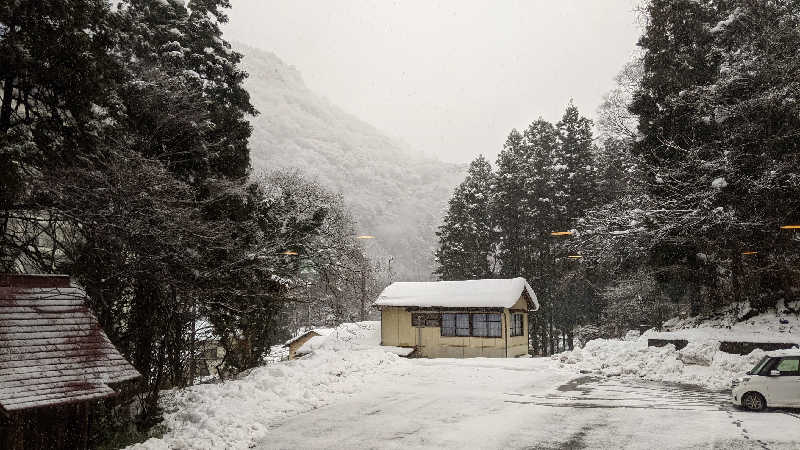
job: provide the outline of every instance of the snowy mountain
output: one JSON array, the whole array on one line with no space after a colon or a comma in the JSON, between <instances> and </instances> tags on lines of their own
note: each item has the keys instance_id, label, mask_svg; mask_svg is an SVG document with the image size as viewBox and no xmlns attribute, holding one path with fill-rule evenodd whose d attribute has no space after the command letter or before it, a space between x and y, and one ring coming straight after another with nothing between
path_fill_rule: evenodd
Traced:
<instances>
[{"instance_id":1,"label":"snowy mountain","mask_svg":"<svg viewBox=\"0 0 800 450\"><path fill-rule=\"evenodd\" d=\"M271 53L240 45L237 49L245 55L242 66L250 75L246 85L252 101L261 114L252 119L251 162L256 173L277 168L298 168L308 176L315 178L328 189L341 193L358 221L360 233L377 236L368 245L371 252L385 262L390 255L395 280L430 280L436 239L434 233L453 188L463 177L465 167L449 164L417 154L402 143L387 137L374 127L347 113L307 88L300 73Z\"/></svg>"}]
</instances>

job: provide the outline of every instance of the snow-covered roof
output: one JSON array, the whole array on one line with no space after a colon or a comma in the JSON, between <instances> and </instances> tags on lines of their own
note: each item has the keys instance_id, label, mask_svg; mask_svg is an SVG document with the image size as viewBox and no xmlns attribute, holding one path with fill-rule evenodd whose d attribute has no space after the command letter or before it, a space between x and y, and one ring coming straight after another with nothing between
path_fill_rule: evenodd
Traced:
<instances>
[{"instance_id":1,"label":"snow-covered roof","mask_svg":"<svg viewBox=\"0 0 800 450\"><path fill-rule=\"evenodd\" d=\"M326 342L329 338L329 336L315 335L302 344L296 351L296 355L301 355L305 354L310 353L316 350Z\"/></svg>"},{"instance_id":2,"label":"snow-covered roof","mask_svg":"<svg viewBox=\"0 0 800 450\"><path fill-rule=\"evenodd\" d=\"M456 281L418 282L396 282L387 287L381 294L374 305L379 306L453 307L495 307L510 308L518 301L523 292L528 292L534 311L539 308L537 298L533 290L523 277L519 277L511 279L491 279Z\"/></svg>"},{"instance_id":3,"label":"snow-covered roof","mask_svg":"<svg viewBox=\"0 0 800 450\"><path fill-rule=\"evenodd\" d=\"M321 335L322 334L315 330L309 330L304 332L303 332L292 338L288 340L284 343L283 347L289 347L289 346L302 338L303 338L310 334L317 336Z\"/></svg>"},{"instance_id":4,"label":"snow-covered roof","mask_svg":"<svg viewBox=\"0 0 800 450\"><path fill-rule=\"evenodd\" d=\"M69 277L63 276L1 275L0 280L0 407L6 411L15 411L38 407L58 405L107 397L116 394L109 384L140 378L139 374L114 347L85 303L86 295L82 290L70 286Z\"/></svg>"}]
</instances>

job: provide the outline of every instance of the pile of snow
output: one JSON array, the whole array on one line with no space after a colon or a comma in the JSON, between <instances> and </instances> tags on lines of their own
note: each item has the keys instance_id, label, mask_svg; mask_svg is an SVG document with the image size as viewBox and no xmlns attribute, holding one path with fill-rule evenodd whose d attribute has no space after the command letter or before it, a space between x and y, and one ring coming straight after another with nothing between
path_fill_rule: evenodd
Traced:
<instances>
[{"instance_id":1,"label":"pile of snow","mask_svg":"<svg viewBox=\"0 0 800 450\"><path fill-rule=\"evenodd\" d=\"M719 350L720 344L718 341L704 341L696 342L689 342L687 346L677 351L677 359L685 364L693 365L710 366L713 364L714 357Z\"/></svg>"},{"instance_id":2,"label":"pile of snow","mask_svg":"<svg viewBox=\"0 0 800 450\"><path fill-rule=\"evenodd\" d=\"M710 315L672 319L664 323L664 328L671 331L657 332L649 330L638 337L636 330L628 332L622 340L593 339L583 347L553 356L564 364L573 365L583 373L594 373L610 376L627 376L656 381L678 382L698 385L713 389L727 389L732 379L751 369L765 353L762 349L743 356L719 351L721 341L773 343L796 343L800 348L800 315L796 314L800 307L800 300L789 304L779 300L776 307L757 315L746 302L730 305ZM689 344L678 352L673 344L662 347L647 347L647 339L684 340Z\"/></svg>"},{"instance_id":3,"label":"pile of snow","mask_svg":"<svg viewBox=\"0 0 800 450\"><path fill-rule=\"evenodd\" d=\"M332 328L312 354L299 359L277 363L255 369L243 378L223 383L200 385L173 392L163 404L168 431L162 438L152 438L141 444L133 445L131 449L170 449L247 448L265 437L271 424L281 419L317 408L359 391L370 375L390 365L405 364L405 360L375 344L375 337L380 335L380 322L361 322Z\"/></svg>"},{"instance_id":4,"label":"pile of snow","mask_svg":"<svg viewBox=\"0 0 800 450\"><path fill-rule=\"evenodd\" d=\"M655 381L677 382L697 385L716 390L728 388L732 379L744 372L749 371L766 352L757 349L748 355L742 356L721 352L710 342L690 345L678 352L672 344L662 347L648 347L646 336L636 340L618 340L598 339L589 341L584 347L553 356L565 364L574 364L580 372L601 374L607 376L626 376Z\"/></svg>"}]
</instances>

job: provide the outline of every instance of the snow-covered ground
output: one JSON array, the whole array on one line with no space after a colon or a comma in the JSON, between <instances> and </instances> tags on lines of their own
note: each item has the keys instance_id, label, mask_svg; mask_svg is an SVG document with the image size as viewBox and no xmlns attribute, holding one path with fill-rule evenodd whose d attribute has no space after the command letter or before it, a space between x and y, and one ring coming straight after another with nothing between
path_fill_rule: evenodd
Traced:
<instances>
[{"instance_id":1,"label":"snow-covered ground","mask_svg":"<svg viewBox=\"0 0 800 450\"><path fill-rule=\"evenodd\" d=\"M800 444L800 416L790 412L750 413L735 409L727 403L727 395L682 387L618 378L571 377L554 366L547 358L514 360L415 360L404 370L393 370L386 374L395 382L370 383L361 391L342 401L280 422L254 448L263 449L581 449L759 448L796 449Z\"/></svg>"},{"instance_id":2,"label":"snow-covered ground","mask_svg":"<svg viewBox=\"0 0 800 450\"><path fill-rule=\"evenodd\" d=\"M162 438L154 438L131 448L138 449L189 449L244 448L267 434L268 426L277 420L317 408L357 392L364 385L366 377L389 366L405 363L398 356L379 347L380 335L380 322L345 323L336 328L323 330L327 338L311 354L298 360L278 362L255 369L240 379L223 383L199 385L165 394L165 424L169 430Z\"/></svg>"},{"instance_id":3,"label":"snow-covered ground","mask_svg":"<svg viewBox=\"0 0 800 450\"><path fill-rule=\"evenodd\" d=\"M781 299L776 306L756 316L747 303L729 305L713 314L688 318L674 318L664 323L665 332L648 332L651 338L674 339L684 339L697 341L724 340L730 341L800 343L800 315L793 312L800 310L800 301L796 301L790 304L785 304Z\"/></svg>"},{"instance_id":4,"label":"snow-covered ground","mask_svg":"<svg viewBox=\"0 0 800 450\"><path fill-rule=\"evenodd\" d=\"M330 329L311 354L297 360L280 362L256 369L240 379L224 383L195 386L175 393L165 401L167 434L132 447L137 449L356 448L693 448L699 446L721 448L800 448L800 414L784 410L755 415L731 407L727 393L696 387L668 384L663 381L691 383L713 389L725 388L735 374L750 368L759 354L739 357L696 345L677 353L672 346L647 349L645 340L592 340L586 347L549 358L489 359L404 359L378 346L380 330L378 322L363 322ZM689 360L709 365L688 364Z\"/></svg>"},{"instance_id":5,"label":"snow-covered ground","mask_svg":"<svg viewBox=\"0 0 800 450\"><path fill-rule=\"evenodd\" d=\"M599 339L588 342L585 347L562 353L553 357L565 365L574 367L582 373L606 376L621 376L646 380L684 383L697 385L713 390L720 390L729 388L732 379L751 369L764 354L762 350L755 350L750 355L740 356L718 351L718 343L691 343L678 352L672 344L662 347L647 347L647 335L638 339L629 341Z\"/></svg>"},{"instance_id":6,"label":"snow-covered ground","mask_svg":"<svg viewBox=\"0 0 800 450\"><path fill-rule=\"evenodd\" d=\"M776 308L745 320L741 319L750 315L749 307L744 304L737 308L733 305L711 317L702 317L687 319L673 319L664 324L672 331L658 332L649 330L640 337L627 340L601 339L590 341L582 348L556 355L557 360L582 372L608 376L622 376L654 381L674 382L692 384L715 390L728 389L732 379L752 368L766 353L758 349L747 355L741 356L719 351L721 341L772 342L800 344L800 317L788 311L781 302ZM688 340L688 345L679 351L672 345L661 347L647 347L648 338L678 340Z\"/></svg>"}]
</instances>

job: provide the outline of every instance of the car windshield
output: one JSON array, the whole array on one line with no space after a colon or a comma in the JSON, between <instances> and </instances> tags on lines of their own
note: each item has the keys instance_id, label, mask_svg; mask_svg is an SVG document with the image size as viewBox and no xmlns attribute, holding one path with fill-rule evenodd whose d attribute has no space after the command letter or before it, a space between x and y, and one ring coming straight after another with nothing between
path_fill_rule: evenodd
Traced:
<instances>
[{"instance_id":1,"label":"car windshield","mask_svg":"<svg viewBox=\"0 0 800 450\"><path fill-rule=\"evenodd\" d=\"M749 371L746 373L750 375L755 375L759 373L770 359L770 357L769 356L765 356Z\"/></svg>"}]
</instances>

